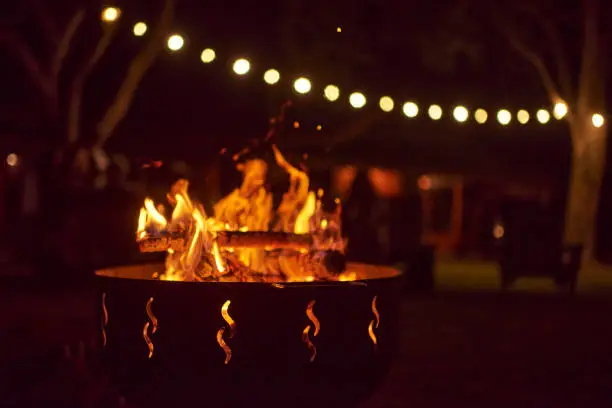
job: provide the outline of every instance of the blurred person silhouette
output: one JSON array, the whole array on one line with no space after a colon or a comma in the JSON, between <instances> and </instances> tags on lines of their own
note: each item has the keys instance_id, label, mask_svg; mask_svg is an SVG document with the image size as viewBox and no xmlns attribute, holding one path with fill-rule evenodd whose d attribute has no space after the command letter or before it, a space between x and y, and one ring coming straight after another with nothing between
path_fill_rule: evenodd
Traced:
<instances>
[{"instance_id":1,"label":"blurred person silhouette","mask_svg":"<svg viewBox=\"0 0 612 408\"><path fill-rule=\"evenodd\" d=\"M348 238L347 257L352 261L378 263L382 261L382 252L381 244L378 238L378 226L379 218L374 210L379 200L375 194L365 172L358 172L348 192L348 196L343 205L343 233Z\"/></svg>"},{"instance_id":2,"label":"blurred person silhouette","mask_svg":"<svg viewBox=\"0 0 612 408\"><path fill-rule=\"evenodd\" d=\"M138 213L141 204L136 196L128 189L127 179L129 168L114 156L106 169L106 187L100 191L99 205L95 209L98 219L103 220L98 226L98 241L95 247L100 250L93 260L94 268L129 262L135 248L134 235Z\"/></svg>"}]
</instances>

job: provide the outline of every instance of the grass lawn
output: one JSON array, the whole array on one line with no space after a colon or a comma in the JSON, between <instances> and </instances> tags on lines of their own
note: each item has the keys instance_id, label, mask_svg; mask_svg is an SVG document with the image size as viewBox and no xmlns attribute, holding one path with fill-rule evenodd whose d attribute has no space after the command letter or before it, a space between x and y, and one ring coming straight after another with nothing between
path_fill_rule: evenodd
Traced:
<instances>
[{"instance_id":1,"label":"grass lawn","mask_svg":"<svg viewBox=\"0 0 612 408\"><path fill-rule=\"evenodd\" d=\"M551 295L512 294L506 296L463 294L451 294L423 299L407 299L402 306L401 352L386 383L365 407L449 407L458 406L481 407L558 407L612 407L612 354L609 349L612 343L612 327L610 320L612 301L599 298L570 298Z\"/></svg>"}]
</instances>

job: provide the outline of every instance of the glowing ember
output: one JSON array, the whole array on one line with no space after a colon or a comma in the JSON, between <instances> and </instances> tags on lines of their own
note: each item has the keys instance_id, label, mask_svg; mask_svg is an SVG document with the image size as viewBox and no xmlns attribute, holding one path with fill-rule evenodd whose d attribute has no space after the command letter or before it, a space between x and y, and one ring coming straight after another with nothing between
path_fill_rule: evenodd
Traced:
<instances>
[{"instance_id":1,"label":"glowing ember","mask_svg":"<svg viewBox=\"0 0 612 408\"><path fill-rule=\"evenodd\" d=\"M275 212L272 207L272 194L265 189L268 167L267 162L257 159L238 164L237 169L243 173L242 185L213 206L214 216L208 216L202 205L191 200L188 193L189 182L181 179L173 185L167 199L173 209L168 220L164 206L155 204L150 198L146 198L140 212L136 234L140 249L144 252L167 251L165 270L158 278L164 280L199 281L206 280L227 281L307 282L317 280L357 280L355 273L346 273L344 251L346 243L341 233L341 206L337 200L335 210L329 213L324 212L321 200L324 191L310 192L310 180L305 172L291 165L277 148L273 146L275 161L289 176L289 188Z\"/></svg>"},{"instance_id":2,"label":"glowing ember","mask_svg":"<svg viewBox=\"0 0 612 408\"><path fill-rule=\"evenodd\" d=\"M306 309L306 314L309 320L313 323L314 327L313 337L316 337L318 335L320 328L320 323L314 313L313 308L316 301L312 299L309 303ZM315 358L317 353L315 345L312 342L309 336L310 331L312 326L309 324L304 328L302 336L302 340L307 346L311 352L310 362L313 362Z\"/></svg>"},{"instance_id":3,"label":"glowing ember","mask_svg":"<svg viewBox=\"0 0 612 408\"><path fill-rule=\"evenodd\" d=\"M222 305L221 312L222 316L228 325L230 330L229 338L231 338L235 335L236 329L236 323L229 314L228 310L231 302L232 301L228 300ZM224 364L228 364L231 358L232 354L231 348L228 346L223 337L226 327L221 327L218 331L216 337L217 341L220 346L224 351L226 356L225 359Z\"/></svg>"},{"instance_id":4,"label":"glowing ember","mask_svg":"<svg viewBox=\"0 0 612 408\"><path fill-rule=\"evenodd\" d=\"M148 359L152 358L154 350L154 346L149 336L149 328L151 324L152 326L151 335L155 334L157 330L157 319L154 315L151 309L151 305L154 300L152 296L147 302L146 307L146 311L148 316L150 320L146 322L143 328L143 337L148 347L149 351Z\"/></svg>"},{"instance_id":5,"label":"glowing ember","mask_svg":"<svg viewBox=\"0 0 612 408\"><path fill-rule=\"evenodd\" d=\"M108 322L108 312L106 306L106 294L105 291L102 295L102 309L103 313L102 330L102 339L103 347L105 347L107 342L106 333L106 329Z\"/></svg>"},{"instance_id":6,"label":"glowing ember","mask_svg":"<svg viewBox=\"0 0 612 408\"><path fill-rule=\"evenodd\" d=\"M380 316L376 306L377 296L374 296L371 306L375 319L371 320L371 321L368 328L368 332L371 339L375 347L377 344L377 338L374 332L374 328L378 328L380 323Z\"/></svg>"}]
</instances>

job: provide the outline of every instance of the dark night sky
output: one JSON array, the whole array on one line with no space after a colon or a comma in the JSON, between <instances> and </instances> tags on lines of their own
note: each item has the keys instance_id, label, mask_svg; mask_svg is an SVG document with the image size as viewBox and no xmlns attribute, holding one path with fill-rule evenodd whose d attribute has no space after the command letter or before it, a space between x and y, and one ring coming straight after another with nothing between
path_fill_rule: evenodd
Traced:
<instances>
[{"instance_id":1,"label":"dark night sky","mask_svg":"<svg viewBox=\"0 0 612 408\"><path fill-rule=\"evenodd\" d=\"M321 26L317 26L315 43L339 41L347 47L364 48L367 42L376 57L367 64L350 66L350 62L332 59L298 70L288 57L282 45L281 30L289 2L273 1L256 2L241 0L206 3L184 0L179 2L175 20L176 31L186 37L186 47L176 54L162 53L143 81L128 115L111 140L110 147L120 150L190 158L198 157L198 153L228 145L238 146L245 140L265 133L268 119L285 98L292 96L288 77L306 73L313 81L313 92L309 96L293 98L296 104L290 115L302 124L299 137L324 139L370 110L378 110L378 97L389 93L396 101L396 109L387 119L371 129L358 146L371 151L385 149L405 152L406 157L416 159L427 157L444 161L451 157L483 157L494 162L499 154L511 164L527 166L548 166L541 162L542 152L557 152L547 156L560 158L549 163L555 169L564 159L568 140L566 126L560 122L543 126L533 122L526 126L513 125L504 129L492 119L495 109L506 107L513 111L525 106L533 114L537 108L548 103L537 77L523 68L502 75L505 62L490 63L475 73L460 68L455 74L437 74L422 65L409 45L400 49L382 46L378 40L385 11L380 2L364 2L362 8L343 9L336 6ZM131 36L131 25L141 19L151 23L160 2L139 2L122 3L121 32L88 82L85 114L92 122L98 118L121 79L127 63L144 39ZM1 125L5 131L15 129L10 123L21 111L35 107L36 96L17 64L3 53L2 95L0 99L4 112ZM470 122L459 126L450 119L434 122L425 117L410 121L401 115L399 106L405 99L419 102L422 115L429 103L437 103L448 109L455 104L466 104L469 108L484 107L489 111L489 123L483 126ZM332 104L321 98L322 87L329 82L338 84L346 97L349 90L360 89L369 97L367 109L354 111L345 99ZM71 62L78 62L79 51L91 49L99 32L93 19L84 30ZM247 78L239 78L231 72L230 63L238 56L249 57L253 67ZM286 81L272 88L261 81L262 71L271 67L278 68ZM419 14L407 8L406 21L414 24L403 32L391 33L397 36L416 36L423 27L418 26ZM206 66L199 61L200 50L209 46L217 51L217 61ZM315 132L316 124L323 124L323 131ZM336 25L342 26L343 33L336 33ZM288 134L286 138L299 136Z\"/></svg>"}]
</instances>

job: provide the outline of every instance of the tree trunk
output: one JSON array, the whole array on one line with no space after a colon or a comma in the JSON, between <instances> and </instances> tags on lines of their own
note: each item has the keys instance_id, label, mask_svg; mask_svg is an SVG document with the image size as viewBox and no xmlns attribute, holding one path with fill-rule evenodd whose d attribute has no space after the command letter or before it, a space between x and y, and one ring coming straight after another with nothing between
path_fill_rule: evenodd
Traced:
<instances>
[{"instance_id":1,"label":"tree trunk","mask_svg":"<svg viewBox=\"0 0 612 408\"><path fill-rule=\"evenodd\" d=\"M564 240L566 244L580 244L584 246L582 263L584 264L590 261L594 252L597 214L600 193L606 157L606 127L596 128L592 126L590 117L580 117L576 115L574 124L570 127L573 143L573 153L570 172L566 210Z\"/></svg>"},{"instance_id":2,"label":"tree trunk","mask_svg":"<svg viewBox=\"0 0 612 408\"><path fill-rule=\"evenodd\" d=\"M159 53L164 47L164 41L168 32L171 28L174 14L175 0L165 0L163 9L148 42L132 60L129 65L127 73L117 92L113 101L106 111L103 117L99 122L97 126L98 139L96 145L101 148L107 141L117 126L125 117L131 105L135 92L142 80L144 76L156 59Z\"/></svg>"},{"instance_id":3,"label":"tree trunk","mask_svg":"<svg viewBox=\"0 0 612 408\"><path fill-rule=\"evenodd\" d=\"M81 109L85 82L93 69L105 53L112 40L117 29L117 24L105 25L104 33L98 42L93 53L76 75L70 89L67 113L67 120L68 142L73 143L79 139L81 128Z\"/></svg>"}]
</instances>

